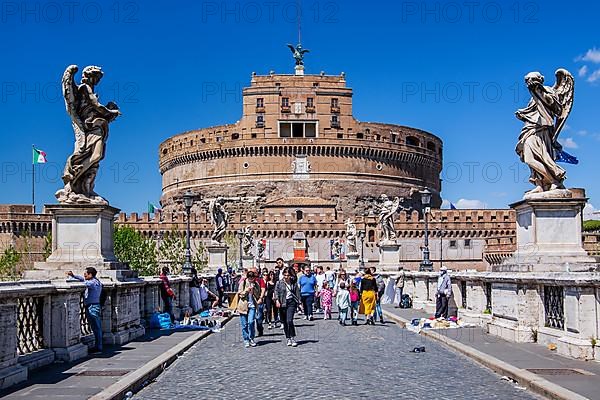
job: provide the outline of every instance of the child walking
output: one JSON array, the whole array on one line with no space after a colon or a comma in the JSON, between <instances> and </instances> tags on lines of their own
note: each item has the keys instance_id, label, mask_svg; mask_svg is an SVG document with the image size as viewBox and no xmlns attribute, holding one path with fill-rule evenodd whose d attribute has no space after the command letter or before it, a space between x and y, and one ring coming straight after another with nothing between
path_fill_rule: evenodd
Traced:
<instances>
[{"instance_id":1,"label":"child walking","mask_svg":"<svg viewBox=\"0 0 600 400\"><path fill-rule=\"evenodd\" d=\"M324 314L324 319L331 319L331 312L332 304L333 292L329 285L328 281L324 281L322 288L319 294L321 304Z\"/></svg>"},{"instance_id":2,"label":"child walking","mask_svg":"<svg viewBox=\"0 0 600 400\"><path fill-rule=\"evenodd\" d=\"M350 295L348 291L345 287L345 282L340 282L336 297L336 303L338 307L339 313L339 324L345 326L348 313L348 309L350 305Z\"/></svg>"},{"instance_id":3,"label":"child walking","mask_svg":"<svg viewBox=\"0 0 600 400\"><path fill-rule=\"evenodd\" d=\"M351 313L352 325L358 325L358 315L360 303L360 295L356 285L353 281L350 287L349 294L351 305Z\"/></svg>"}]
</instances>

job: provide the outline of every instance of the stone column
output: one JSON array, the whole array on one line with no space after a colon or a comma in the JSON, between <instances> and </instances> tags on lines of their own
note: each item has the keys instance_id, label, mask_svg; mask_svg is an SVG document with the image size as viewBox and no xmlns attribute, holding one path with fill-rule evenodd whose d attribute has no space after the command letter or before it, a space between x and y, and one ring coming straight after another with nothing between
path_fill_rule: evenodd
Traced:
<instances>
[{"instance_id":1,"label":"stone column","mask_svg":"<svg viewBox=\"0 0 600 400\"><path fill-rule=\"evenodd\" d=\"M382 272L396 272L399 270L400 262L400 244L393 242L387 242L383 241L379 243L379 266Z\"/></svg>"},{"instance_id":2,"label":"stone column","mask_svg":"<svg viewBox=\"0 0 600 400\"><path fill-rule=\"evenodd\" d=\"M80 308L80 297L85 287L83 284L71 284L55 282L57 293L51 296L50 321L52 330L48 345L54 351L56 359L67 362L71 362L84 357L88 355L88 347L81 343Z\"/></svg>"},{"instance_id":3,"label":"stone column","mask_svg":"<svg viewBox=\"0 0 600 400\"><path fill-rule=\"evenodd\" d=\"M27 379L28 375L27 368L18 364L17 343L17 298L0 299L0 330L2 333L0 336L0 389L3 389Z\"/></svg>"}]
</instances>

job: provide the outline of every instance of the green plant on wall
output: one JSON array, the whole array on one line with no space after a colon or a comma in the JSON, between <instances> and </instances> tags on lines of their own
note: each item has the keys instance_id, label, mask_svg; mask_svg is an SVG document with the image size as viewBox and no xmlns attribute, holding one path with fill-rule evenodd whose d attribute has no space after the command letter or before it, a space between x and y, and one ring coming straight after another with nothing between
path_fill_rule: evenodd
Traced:
<instances>
[{"instance_id":1,"label":"green plant on wall","mask_svg":"<svg viewBox=\"0 0 600 400\"><path fill-rule=\"evenodd\" d=\"M588 220L583 222L583 230L587 232L600 231L600 221L596 220Z\"/></svg>"},{"instance_id":2,"label":"green plant on wall","mask_svg":"<svg viewBox=\"0 0 600 400\"><path fill-rule=\"evenodd\" d=\"M115 255L121 262L128 263L131 268L136 271L142 276L150 276L158 274L157 254L155 242L149 238L145 238L140 232L129 226L117 226L114 231L114 243Z\"/></svg>"}]
</instances>

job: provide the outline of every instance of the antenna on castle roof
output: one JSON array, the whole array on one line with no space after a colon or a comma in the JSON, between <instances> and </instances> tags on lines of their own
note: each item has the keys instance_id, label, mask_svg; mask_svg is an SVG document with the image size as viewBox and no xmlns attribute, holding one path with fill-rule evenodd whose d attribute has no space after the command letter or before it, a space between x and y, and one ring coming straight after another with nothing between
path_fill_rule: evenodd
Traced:
<instances>
[{"instance_id":1,"label":"antenna on castle roof","mask_svg":"<svg viewBox=\"0 0 600 400\"><path fill-rule=\"evenodd\" d=\"M301 14L302 16L301 0L297 0L297 13L298 35L298 43L295 47L291 44L287 45L292 52L295 60L295 75L304 75L304 62L303 60L305 52L306 53L310 51L307 49L303 49L301 43Z\"/></svg>"},{"instance_id":2,"label":"antenna on castle roof","mask_svg":"<svg viewBox=\"0 0 600 400\"><path fill-rule=\"evenodd\" d=\"M302 9L301 0L297 0L297 18L298 38L298 44L301 45L301 23Z\"/></svg>"}]
</instances>

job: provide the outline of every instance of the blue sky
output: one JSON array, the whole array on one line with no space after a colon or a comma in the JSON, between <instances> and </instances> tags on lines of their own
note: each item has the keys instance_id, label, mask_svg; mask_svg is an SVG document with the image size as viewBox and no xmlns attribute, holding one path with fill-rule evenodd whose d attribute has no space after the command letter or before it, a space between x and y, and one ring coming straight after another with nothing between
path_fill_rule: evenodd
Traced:
<instances>
[{"instance_id":1,"label":"blue sky","mask_svg":"<svg viewBox=\"0 0 600 400\"><path fill-rule=\"evenodd\" d=\"M111 125L108 149L95 189L124 211L145 211L147 201L158 202L162 190L158 165L158 144L178 132L239 120L241 113L241 88L249 85L251 73L293 72L293 60L285 44L297 42L296 0L280 1L117 2L3 2L0 10L1 54L0 128L2 133L0 184L0 203L29 203L31 198L31 143L47 152L50 163L38 168L37 204L54 203L53 193L61 187L60 173L73 147L73 135L60 92L60 78L67 65L101 65L106 74L98 89L102 101L116 100L124 115ZM435 133L444 140L443 197L462 207L505 208L529 189L528 172L513 151L521 126L513 111L524 106L529 98L522 81L527 72L537 70L544 74L548 85L553 85L555 68L565 67L576 76L575 104L566 129L561 135L566 150L580 159L579 166L567 165L567 187L585 187L591 203L600 207L598 148L600 144L600 37L596 28L600 5L595 2L521 1L437 2L408 1L382 2L302 0L302 43L311 51L306 58L307 73L346 73L348 85L354 89L354 114L359 120L394 123L416 127Z\"/></svg>"}]
</instances>

